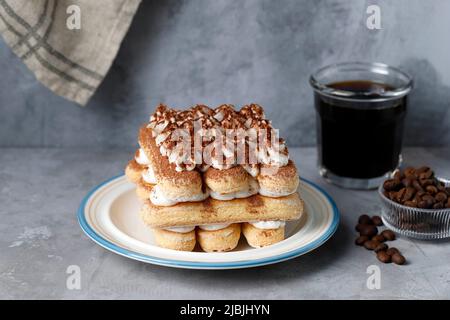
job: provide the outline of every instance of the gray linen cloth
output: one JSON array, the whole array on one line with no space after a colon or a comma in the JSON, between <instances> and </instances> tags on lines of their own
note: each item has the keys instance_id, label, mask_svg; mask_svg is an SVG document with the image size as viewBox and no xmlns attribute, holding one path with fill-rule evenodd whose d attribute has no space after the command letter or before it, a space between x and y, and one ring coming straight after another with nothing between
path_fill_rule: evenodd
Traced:
<instances>
[{"instance_id":1,"label":"gray linen cloth","mask_svg":"<svg viewBox=\"0 0 450 320\"><path fill-rule=\"evenodd\" d=\"M141 0L0 0L0 33L14 52L27 66L43 84L57 94L75 102L81 105L85 105L103 79L112 64Z\"/></svg>"}]
</instances>

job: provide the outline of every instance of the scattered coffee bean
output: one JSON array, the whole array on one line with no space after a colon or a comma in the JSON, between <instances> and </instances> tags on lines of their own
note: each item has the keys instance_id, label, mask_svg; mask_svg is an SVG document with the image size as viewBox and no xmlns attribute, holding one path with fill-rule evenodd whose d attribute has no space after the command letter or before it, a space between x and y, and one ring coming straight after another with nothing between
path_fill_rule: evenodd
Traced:
<instances>
[{"instance_id":1,"label":"scattered coffee bean","mask_svg":"<svg viewBox=\"0 0 450 320\"><path fill-rule=\"evenodd\" d=\"M389 248L386 251L387 254L391 256L396 253L400 253L400 252L397 248L393 247Z\"/></svg>"},{"instance_id":2,"label":"scattered coffee bean","mask_svg":"<svg viewBox=\"0 0 450 320\"><path fill-rule=\"evenodd\" d=\"M390 241L394 241L396 238L396 236L394 232L390 230L384 230L381 234L383 235L386 240Z\"/></svg>"},{"instance_id":3,"label":"scattered coffee bean","mask_svg":"<svg viewBox=\"0 0 450 320\"><path fill-rule=\"evenodd\" d=\"M398 265L403 265L406 261L405 257L399 253L396 253L391 256L390 255L392 262L393 262Z\"/></svg>"},{"instance_id":4,"label":"scattered coffee bean","mask_svg":"<svg viewBox=\"0 0 450 320\"><path fill-rule=\"evenodd\" d=\"M362 232L360 231L362 230L368 226L367 224L358 224L355 226L355 230L358 232Z\"/></svg>"},{"instance_id":5,"label":"scattered coffee bean","mask_svg":"<svg viewBox=\"0 0 450 320\"><path fill-rule=\"evenodd\" d=\"M378 260L384 263L390 263L391 261L391 256L389 255L384 251L380 251L376 253Z\"/></svg>"},{"instance_id":6,"label":"scattered coffee bean","mask_svg":"<svg viewBox=\"0 0 450 320\"><path fill-rule=\"evenodd\" d=\"M365 236L372 237L376 235L377 235L378 231L377 227L373 225L362 225L361 230L359 231L361 236Z\"/></svg>"},{"instance_id":7,"label":"scattered coffee bean","mask_svg":"<svg viewBox=\"0 0 450 320\"><path fill-rule=\"evenodd\" d=\"M365 215L361 215L358 220L358 223L361 224L365 225L369 224L373 224L372 220L368 215L364 214Z\"/></svg>"},{"instance_id":8,"label":"scattered coffee bean","mask_svg":"<svg viewBox=\"0 0 450 320\"><path fill-rule=\"evenodd\" d=\"M367 241L363 244L366 249L370 250L374 250L380 243L380 242L374 240L370 240L368 241Z\"/></svg>"},{"instance_id":9,"label":"scattered coffee bean","mask_svg":"<svg viewBox=\"0 0 450 320\"><path fill-rule=\"evenodd\" d=\"M386 241L385 237L381 234L377 234L379 235L374 235L376 236L372 237L372 241L373 240L380 242L384 242Z\"/></svg>"},{"instance_id":10,"label":"scattered coffee bean","mask_svg":"<svg viewBox=\"0 0 450 320\"><path fill-rule=\"evenodd\" d=\"M381 243L373 250L378 253L380 251L385 251L389 248L388 247L385 243Z\"/></svg>"},{"instance_id":11,"label":"scattered coffee bean","mask_svg":"<svg viewBox=\"0 0 450 320\"><path fill-rule=\"evenodd\" d=\"M372 216L372 219L371 220L375 226L382 226L383 224L382 220L380 216Z\"/></svg>"},{"instance_id":12,"label":"scattered coffee bean","mask_svg":"<svg viewBox=\"0 0 450 320\"><path fill-rule=\"evenodd\" d=\"M367 241L369 240L369 237L365 236L358 236L360 237L356 238L355 243L356 245L361 246Z\"/></svg>"}]
</instances>

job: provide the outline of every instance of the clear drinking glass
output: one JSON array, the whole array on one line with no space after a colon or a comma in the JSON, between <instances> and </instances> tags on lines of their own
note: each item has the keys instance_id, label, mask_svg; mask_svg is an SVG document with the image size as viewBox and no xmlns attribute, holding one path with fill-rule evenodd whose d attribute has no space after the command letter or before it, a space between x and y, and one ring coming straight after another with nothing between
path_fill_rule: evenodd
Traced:
<instances>
[{"instance_id":1,"label":"clear drinking glass","mask_svg":"<svg viewBox=\"0 0 450 320\"><path fill-rule=\"evenodd\" d=\"M392 173L401 163L401 152L404 120L407 108L407 96L412 87L412 78L400 70L381 63L373 63L353 62L335 64L320 69L310 77L310 83L314 90L317 122L318 154L319 173L328 181L343 187L359 189L370 189L378 187L384 179Z\"/></svg>"}]
</instances>

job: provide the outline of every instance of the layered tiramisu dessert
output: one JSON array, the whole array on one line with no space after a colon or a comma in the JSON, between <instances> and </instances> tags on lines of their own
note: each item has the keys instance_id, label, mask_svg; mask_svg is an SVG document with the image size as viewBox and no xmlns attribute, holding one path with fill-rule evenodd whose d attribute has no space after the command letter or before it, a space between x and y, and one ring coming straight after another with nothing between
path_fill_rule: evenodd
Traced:
<instances>
[{"instance_id":1,"label":"layered tiramisu dessert","mask_svg":"<svg viewBox=\"0 0 450 320\"><path fill-rule=\"evenodd\" d=\"M251 247L261 247L273 244L285 238L285 221L299 219L303 213L303 203L297 192L299 178L295 164L290 159L285 142L265 117L263 110L258 104L243 106L238 112L232 105L223 105L215 109L200 105L181 112L160 104L146 125L141 127L139 134L139 148L126 168L126 177L136 185L137 196L143 201L141 212L142 219L153 231L157 244L162 247L178 250L192 251L198 242L200 248L207 252L220 252L233 250L237 245L242 233Z\"/></svg>"}]
</instances>

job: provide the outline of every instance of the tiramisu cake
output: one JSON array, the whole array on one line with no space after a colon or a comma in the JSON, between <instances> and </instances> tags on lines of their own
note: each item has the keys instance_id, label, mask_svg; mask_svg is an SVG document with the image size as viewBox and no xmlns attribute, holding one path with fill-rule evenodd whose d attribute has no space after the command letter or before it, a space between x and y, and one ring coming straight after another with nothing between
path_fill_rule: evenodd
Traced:
<instances>
[{"instance_id":1,"label":"tiramisu cake","mask_svg":"<svg viewBox=\"0 0 450 320\"><path fill-rule=\"evenodd\" d=\"M126 168L126 177L136 185L137 196L143 201L141 212L142 219L153 231L156 242L160 247L188 251L193 250L197 242L205 252L220 252L232 250L237 246L242 232L250 246L257 247L271 245L284 239L285 221L299 219L303 213L303 203L297 192L299 178L295 164L290 159L284 140L280 139L259 105L250 104L237 111L230 105L223 105L215 109L200 105L180 112L160 104L146 125L141 127L139 134L139 148Z\"/></svg>"}]
</instances>

